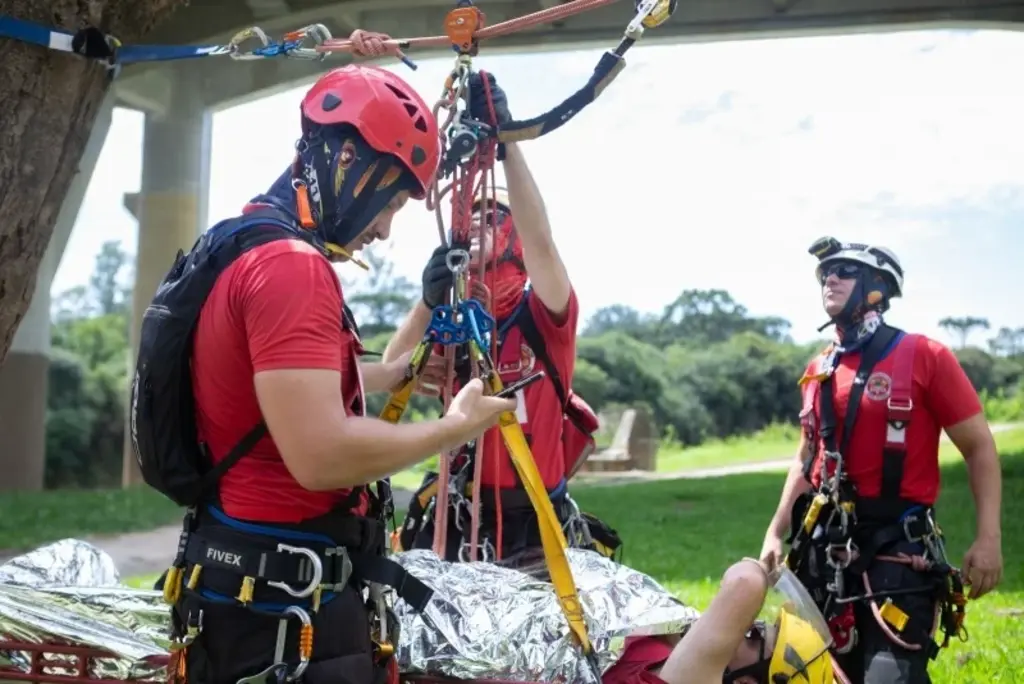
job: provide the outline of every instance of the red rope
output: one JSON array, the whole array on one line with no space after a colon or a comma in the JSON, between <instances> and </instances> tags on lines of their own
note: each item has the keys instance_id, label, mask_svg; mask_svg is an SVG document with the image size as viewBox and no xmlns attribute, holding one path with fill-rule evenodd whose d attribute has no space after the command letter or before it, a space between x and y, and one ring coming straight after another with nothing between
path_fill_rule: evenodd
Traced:
<instances>
[{"instance_id":1,"label":"red rope","mask_svg":"<svg viewBox=\"0 0 1024 684\"><path fill-rule=\"evenodd\" d=\"M503 538L503 509L500 496L500 462L501 456L500 439L496 439L490 451L493 471L493 493L495 504L496 527L495 538L495 560L502 560ZM495 205L483 214L490 222L491 273L497 274L498 259L497 242L497 209L495 196ZM480 74L485 93L490 124L497 126L498 121L488 78L488 72L480 70ZM496 141L490 140L487 149L491 187L496 192L494 161L497 151ZM491 334L491 357L497 364L497 330ZM494 291L488 291L488 311L494 314ZM481 259L481 282L486 271L486 266ZM478 454L482 460L487 453L481 450ZM483 205L486 210L489 206Z\"/></svg>"}]
</instances>

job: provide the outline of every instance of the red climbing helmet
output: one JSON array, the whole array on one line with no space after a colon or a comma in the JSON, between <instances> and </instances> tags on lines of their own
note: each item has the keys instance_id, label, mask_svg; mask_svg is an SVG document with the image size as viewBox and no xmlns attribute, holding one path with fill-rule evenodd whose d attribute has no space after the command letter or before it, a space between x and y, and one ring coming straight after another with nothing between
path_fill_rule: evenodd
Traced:
<instances>
[{"instance_id":1,"label":"red climbing helmet","mask_svg":"<svg viewBox=\"0 0 1024 684\"><path fill-rule=\"evenodd\" d=\"M396 156L416 178L418 186L412 193L413 198L423 199L434 180L440 157L440 139L436 120L426 102L402 79L388 70L374 66L353 64L332 70L320 78L305 95L301 104L303 131L307 132L308 122L323 125L345 124L354 126L369 145L378 151Z\"/></svg>"}]
</instances>

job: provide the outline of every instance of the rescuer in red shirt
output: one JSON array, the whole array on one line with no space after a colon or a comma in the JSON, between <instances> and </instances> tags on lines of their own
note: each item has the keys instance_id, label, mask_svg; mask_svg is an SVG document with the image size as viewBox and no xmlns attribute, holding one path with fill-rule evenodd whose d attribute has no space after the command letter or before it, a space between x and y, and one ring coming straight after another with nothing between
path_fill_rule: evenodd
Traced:
<instances>
[{"instance_id":1,"label":"rescuer in red shirt","mask_svg":"<svg viewBox=\"0 0 1024 684\"><path fill-rule=\"evenodd\" d=\"M500 347L494 362L505 386L540 371L545 371L545 377L519 391L518 416L544 483L561 519L574 514L566 489L567 471L572 471L578 454L566 455L565 429L564 406L571 403L567 411L581 411L579 418L597 428L596 416L571 391L575 362L579 305L569 277L554 240L544 203L519 145L504 144L503 169L508 190L500 189L493 196L475 203L470 245L437 248L423 271L423 295L390 341L384 354L385 361L394 360L421 341L435 306L443 304L454 278L445 261L450 249L468 247L470 257L470 292L486 306L491 298ZM485 435L481 487L481 542L492 561L495 557L497 515L494 496L499 492L501 511L502 560L540 544L536 518L497 428ZM402 539L403 548L431 546L433 521L419 519L437 486L430 480L419 493L425 501L413 502ZM469 539L469 526L455 519L469 510L456 500L450 522L446 557L452 561L464 558ZM477 98L469 104L474 117L487 122L491 118L479 74L474 74L469 93ZM511 120L504 92L487 73L498 124ZM473 473L472 459L460 460L452 479L468 485ZM469 372L467 363L456 363L458 377ZM488 266L482 283L479 272L481 260ZM493 233L481 226L497 225Z\"/></svg>"},{"instance_id":2,"label":"rescuer in red shirt","mask_svg":"<svg viewBox=\"0 0 1024 684\"><path fill-rule=\"evenodd\" d=\"M343 261L368 244L389 238L393 216L411 198L422 199L433 181L439 155L438 127L427 103L406 83L388 70L351 65L326 73L307 93L301 103L302 134L294 163L268 194L256 197L241 215L210 228L187 257L180 257L147 312L138 372L151 376L135 383L132 422L143 472L164 469L146 480L166 492L191 463L175 461L180 450L167 452L146 437L154 420L180 406L170 393L151 392L176 320L201 301L189 359L196 436L219 481L212 498L190 501L178 555L163 587L174 608L176 635L185 664L176 673L190 683L227 684L284 665L283 674L311 683L372 684L393 661L395 626L379 589L390 585L410 604L424 606L430 591L386 558L385 519L392 510L387 482L369 485L440 451L464 443L495 423L500 412L517 409L515 400L484 396L481 382L467 384L441 419L395 425L364 415L364 393L386 391L403 376L407 357L376 364L362 362L358 327L348 311L332 261ZM303 622L311 631L299 639Z\"/></svg>"},{"instance_id":3,"label":"rescuer in red shirt","mask_svg":"<svg viewBox=\"0 0 1024 684\"><path fill-rule=\"evenodd\" d=\"M889 249L822 238L812 246L824 308L837 339L807 366L803 379L802 440L764 540L762 559L773 565L783 562L783 536L790 530L788 562L822 606L831 627L840 664L852 681L873 684L916 684L928 682L927 662L939 649L933 638L937 610L939 627L946 636L960 631L956 572L947 563L933 508L939 493L938 440L943 429L965 458L976 507L976 538L963 559L963 575L975 599L997 586L1002 572L1000 517L1001 475L993 439L977 395L954 354L939 342L893 328L881 320L892 299L903 294L903 268Z\"/></svg>"}]
</instances>

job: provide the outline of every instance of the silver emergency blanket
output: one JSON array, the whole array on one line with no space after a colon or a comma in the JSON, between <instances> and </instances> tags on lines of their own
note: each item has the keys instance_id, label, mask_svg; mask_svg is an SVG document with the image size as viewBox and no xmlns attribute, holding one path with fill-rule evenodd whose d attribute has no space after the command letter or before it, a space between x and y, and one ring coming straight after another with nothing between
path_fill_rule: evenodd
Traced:
<instances>
[{"instance_id":1,"label":"silver emergency blanket","mask_svg":"<svg viewBox=\"0 0 1024 684\"><path fill-rule=\"evenodd\" d=\"M41 644L62 644L100 648L111 652L118 657L92 659L89 673L92 678L145 680L162 676L169 645L169 612L159 592L137 590L121 585L117 570L110 556L85 542L70 539L54 543L13 559L0 566L0 633L4 640ZM48 655L46 673L76 676L77 657L68 655ZM28 672L30 655L27 651L0 651L0 668L11 667Z\"/></svg>"},{"instance_id":2,"label":"silver emergency blanket","mask_svg":"<svg viewBox=\"0 0 1024 684\"><path fill-rule=\"evenodd\" d=\"M427 550L405 552L397 558L402 565L436 591L423 614L418 614L401 601L396 607L402 632L398 651L403 672L431 672L462 679L490 678L534 682L598 683L576 644L550 584L515 570L484 563L446 563ZM677 634L699 617L698 611L683 604L648 576L589 551L568 549L568 555L594 650L602 673L619 659L627 636Z\"/></svg>"},{"instance_id":3,"label":"silver emergency blanket","mask_svg":"<svg viewBox=\"0 0 1024 684\"><path fill-rule=\"evenodd\" d=\"M418 615L400 600L394 605L401 627L399 662L402 672L428 672L467 680L493 678L531 682L595 682L593 675L576 647L550 584L514 570L483 563L449 564L427 551L414 551L397 555L393 558L436 591L424 612ZM159 592L125 588L110 557L86 542L70 539L45 546L0 566L0 634L4 640L43 644L65 644L105 649L114 657L92 659L90 676L113 680L159 679L169 650L169 611ZM604 672L621 654L626 636L679 633L699 615L678 601L650 577L589 552L570 549L569 558L600 668ZM28 671L30 655L22 649L0 650L0 667ZM47 673L74 675L74 656L49 656Z\"/></svg>"}]
</instances>

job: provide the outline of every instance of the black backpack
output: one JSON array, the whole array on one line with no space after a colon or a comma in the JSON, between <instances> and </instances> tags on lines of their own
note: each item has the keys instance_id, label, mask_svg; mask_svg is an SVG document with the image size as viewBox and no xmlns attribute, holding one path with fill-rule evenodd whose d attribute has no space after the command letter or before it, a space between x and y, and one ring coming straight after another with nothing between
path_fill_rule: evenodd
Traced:
<instances>
[{"instance_id":1,"label":"black backpack","mask_svg":"<svg viewBox=\"0 0 1024 684\"><path fill-rule=\"evenodd\" d=\"M214 467L197 434L195 402L191 377L191 362L193 338L201 310L219 275L233 262L250 249L279 239L304 239L301 230L287 213L273 208L263 208L249 214L220 222L201 235L188 254L179 251L174 264L159 286L151 303L144 312L135 372L132 384L129 427L132 446L145 482L181 506L190 507L197 505L210 493L219 478L268 433L262 420Z\"/></svg>"}]
</instances>

